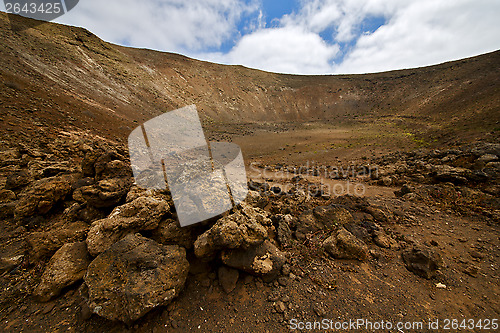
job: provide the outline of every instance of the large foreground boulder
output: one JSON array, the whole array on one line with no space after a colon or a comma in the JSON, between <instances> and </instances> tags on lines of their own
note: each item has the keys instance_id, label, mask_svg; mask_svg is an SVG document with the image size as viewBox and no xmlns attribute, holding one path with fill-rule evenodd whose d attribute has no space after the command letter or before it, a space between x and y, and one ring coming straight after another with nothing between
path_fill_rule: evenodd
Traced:
<instances>
[{"instance_id":1,"label":"large foreground boulder","mask_svg":"<svg viewBox=\"0 0 500 333\"><path fill-rule=\"evenodd\" d=\"M85 242L78 242L74 243L67 243L58 250L51 259L45 269L40 282L33 294L42 302L48 301L54 297L58 296L61 292L63 288L67 287L82 279L85 274L87 268L92 260L87 251Z\"/></svg>"},{"instance_id":2,"label":"large foreground boulder","mask_svg":"<svg viewBox=\"0 0 500 333\"><path fill-rule=\"evenodd\" d=\"M155 307L167 304L181 292L189 271L189 264L186 258L186 253L184 248L174 245L161 245L138 234L130 234L102 253L90 264L84 279L88 289L88 300L90 309L95 313L110 320L118 320L129 324L138 319Z\"/></svg>"},{"instance_id":3,"label":"large foreground boulder","mask_svg":"<svg viewBox=\"0 0 500 333\"><path fill-rule=\"evenodd\" d=\"M144 230L152 230L157 228L161 219L169 210L169 205L166 201L159 200L153 197L140 197L131 202L115 208L108 218L103 219L93 222L89 231L87 238L87 245L90 253L95 256L104 251L114 243L128 234Z\"/></svg>"}]
</instances>

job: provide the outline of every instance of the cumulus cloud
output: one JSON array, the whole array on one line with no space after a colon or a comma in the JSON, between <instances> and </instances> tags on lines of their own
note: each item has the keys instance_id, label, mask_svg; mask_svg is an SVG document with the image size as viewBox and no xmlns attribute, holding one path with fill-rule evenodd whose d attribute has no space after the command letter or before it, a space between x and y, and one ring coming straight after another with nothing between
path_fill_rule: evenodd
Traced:
<instances>
[{"instance_id":1,"label":"cumulus cloud","mask_svg":"<svg viewBox=\"0 0 500 333\"><path fill-rule=\"evenodd\" d=\"M500 2L496 0L462 0L448 1L426 0L314 0L303 1L299 11L283 16L279 21L279 27L258 30L244 36L228 54L198 55L202 58L223 63L238 64L271 71L299 74L359 73L375 72L430 65L476 55L495 50L500 48L500 25L496 24L497 15L500 11ZM383 18L384 24L374 31L363 32L360 27L367 20L374 17ZM331 32L331 38L322 39L323 32Z\"/></svg>"},{"instance_id":2,"label":"cumulus cloud","mask_svg":"<svg viewBox=\"0 0 500 333\"><path fill-rule=\"evenodd\" d=\"M237 23L243 15L258 10L258 5L256 1L245 2L240 0L151 0L147 1L127 0L86 0L80 2L74 10L59 18L56 22L85 27L105 40L122 44L159 50L190 53L209 48L218 48L227 40L238 35Z\"/></svg>"},{"instance_id":3,"label":"cumulus cloud","mask_svg":"<svg viewBox=\"0 0 500 333\"><path fill-rule=\"evenodd\" d=\"M390 18L387 24L370 34L360 36L351 52L346 55L341 63L334 66L334 71L338 73L363 73L424 66L476 55L500 49L500 27L497 23L497 15L500 11L500 2L488 0L456 0L451 2L430 0L413 2L399 8Z\"/></svg>"},{"instance_id":4,"label":"cumulus cloud","mask_svg":"<svg viewBox=\"0 0 500 333\"><path fill-rule=\"evenodd\" d=\"M314 74L327 72L331 70L330 59L334 58L339 51L338 45L329 45L318 35L314 33L306 31L299 27L288 27L261 29L242 37L241 39L228 54L208 54L201 57L214 61L225 63L236 63L264 70L282 73L291 73Z\"/></svg>"}]
</instances>

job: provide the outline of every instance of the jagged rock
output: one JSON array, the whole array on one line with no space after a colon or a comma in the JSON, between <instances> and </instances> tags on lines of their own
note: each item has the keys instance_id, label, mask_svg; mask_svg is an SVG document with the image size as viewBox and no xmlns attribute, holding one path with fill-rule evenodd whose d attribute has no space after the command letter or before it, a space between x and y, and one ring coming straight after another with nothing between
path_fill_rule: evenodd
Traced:
<instances>
[{"instance_id":1,"label":"jagged rock","mask_svg":"<svg viewBox=\"0 0 500 333\"><path fill-rule=\"evenodd\" d=\"M48 213L55 204L66 197L71 190L70 180L66 177L51 177L53 178L48 178L37 181L32 186L28 188L19 195L21 199L19 201L15 209L15 215L17 219L20 219L31 216L35 214L40 214L42 215Z\"/></svg>"},{"instance_id":2,"label":"jagged rock","mask_svg":"<svg viewBox=\"0 0 500 333\"><path fill-rule=\"evenodd\" d=\"M26 186L31 183L33 179L30 174L27 170L19 170L21 171L14 172L10 174L7 178L5 186L6 191L7 190L18 190Z\"/></svg>"},{"instance_id":3,"label":"jagged rock","mask_svg":"<svg viewBox=\"0 0 500 333\"><path fill-rule=\"evenodd\" d=\"M218 270L218 274L219 282L221 286L226 293L230 293L231 292L235 289L239 276L239 274L238 270L231 268L223 266L221 266Z\"/></svg>"},{"instance_id":4,"label":"jagged rock","mask_svg":"<svg viewBox=\"0 0 500 333\"><path fill-rule=\"evenodd\" d=\"M11 149L5 150L4 151L0 151L0 167L6 166L8 165L19 164L19 160L21 156L19 149L15 148Z\"/></svg>"},{"instance_id":5,"label":"jagged rock","mask_svg":"<svg viewBox=\"0 0 500 333\"><path fill-rule=\"evenodd\" d=\"M366 260L368 257L368 248L366 244L361 240L357 238L344 228L339 228L336 232L325 240L323 244L324 249L331 255L335 258L342 259L356 259L362 261Z\"/></svg>"},{"instance_id":6,"label":"jagged rock","mask_svg":"<svg viewBox=\"0 0 500 333\"><path fill-rule=\"evenodd\" d=\"M53 256L47 265L41 278L41 282L37 287L34 292L35 297L40 301L45 302L59 295L63 288L67 287L82 279L85 274L87 268L91 261L91 259L87 251L85 242L79 242L75 243L68 243L62 246Z\"/></svg>"},{"instance_id":7,"label":"jagged rock","mask_svg":"<svg viewBox=\"0 0 500 333\"><path fill-rule=\"evenodd\" d=\"M184 248L174 245L161 245L138 234L130 234L114 244L107 250L94 259L89 266L84 279L88 289L88 304L92 312L110 320L119 320L129 324L145 315L149 311L158 306L166 305L179 294L183 287L189 271L189 266Z\"/></svg>"},{"instance_id":8,"label":"jagged rock","mask_svg":"<svg viewBox=\"0 0 500 333\"><path fill-rule=\"evenodd\" d=\"M17 266L21 264L25 256L21 254L20 255L3 257L0 257L0 273L5 273L3 272L9 271L13 269Z\"/></svg>"},{"instance_id":9,"label":"jagged rock","mask_svg":"<svg viewBox=\"0 0 500 333\"><path fill-rule=\"evenodd\" d=\"M84 241L88 230L88 225L82 222L77 222L64 226L54 226L50 231L42 232L34 232L27 236L27 240L30 247L30 262L35 263L42 258L51 256L62 246L66 243Z\"/></svg>"},{"instance_id":10,"label":"jagged rock","mask_svg":"<svg viewBox=\"0 0 500 333\"><path fill-rule=\"evenodd\" d=\"M163 190L145 189L139 186L135 185L133 185L127 194L125 202L130 202L140 197L153 197L170 203L173 204L172 199L172 198L169 191Z\"/></svg>"},{"instance_id":11,"label":"jagged rock","mask_svg":"<svg viewBox=\"0 0 500 333\"><path fill-rule=\"evenodd\" d=\"M436 275L437 270L443 265L443 261L441 256L439 253L427 248L417 247L413 247L402 252L402 258L408 270L424 278L429 279Z\"/></svg>"},{"instance_id":12,"label":"jagged rock","mask_svg":"<svg viewBox=\"0 0 500 333\"><path fill-rule=\"evenodd\" d=\"M115 208L107 218L93 222L90 229L86 240L89 252L94 256L106 250L108 247L128 234L144 230L152 230L157 228L161 219L169 210L169 206L167 202L150 197L140 197L131 202Z\"/></svg>"},{"instance_id":13,"label":"jagged rock","mask_svg":"<svg viewBox=\"0 0 500 333\"><path fill-rule=\"evenodd\" d=\"M84 178L82 178L78 179L71 184L73 190L86 186L90 186L94 184L95 182L96 181L92 178L88 177Z\"/></svg>"},{"instance_id":14,"label":"jagged rock","mask_svg":"<svg viewBox=\"0 0 500 333\"><path fill-rule=\"evenodd\" d=\"M389 249L393 248L394 249L398 248L398 243L393 239L389 236L387 235L383 229L377 229L379 230L374 230L373 235L373 240L376 245L380 247Z\"/></svg>"},{"instance_id":15,"label":"jagged rock","mask_svg":"<svg viewBox=\"0 0 500 333\"><path fill-rule=\"evenodd\" d=\"M266 239L268 235L266 229L263 225L271 224L271 220L267 218L267 213L257 208L254 208L242 203L241 208L232 214L220 219L207 231L198 237L194 245L194 249L196 257L210 259L214 257L217 251L224 249L246 248L260 244Z\"/></svg>"},{"instance_id":16,"label":"jagged rock","mask_svg":"<svg viewBox=\"0 0 500 333\"><path fill-rule=\"evenodd\" d=\"M260 193L256 191L250 190L247 195L246 199L245 200L248 204L254 207L263 208L267 205L268 201L268 199L260 194Z\"/></svg>"},{"instance_id":17,"label":"jagged rock","mask_svg":"<svg viewBox=\"0 0 500 333\"><path fill-rule=\"evenodd\" d=\"M0 254L0 275L7 271L10 271L14 269L18 266L24 261L27 248L25 240L17 240L9 242L8 248L3 248ZM25 230L23 227L20 227L20 234L23 234Z\"/></svg>"},{"instance_id":18,"label":"jagged rock","mask_svg":"<svg viewBox=\"0 0 500 333\"><path fill-rule=\"evenodd\" d=\"M265 182L263 183L251 180L248 183L248 188L253 191L256 191L262 194L264 192L268 191L270 187L269 184L265 183Z\"/></svg>"},{"instance_id":19,"label":"jagged rock","mask_svg":"<svg viewBox=\"0 0 500 333\"><path fill-rule=\"evenodd\" d=\"M116 152L112 151L108 151L97 158L94 163L95 179L99 180L117 178L132 177L132 171L130 163L124 162L125 158Z\"/></svg>"},{"instance_id":20,"label":"jagged rock","mask_svg":"<svg viewBox=\"0 0 500 333\"><path fill-rule=\"evenodd\" d=\"M228 266L239 269L251 274L265 277L267 281L276 278L286 260L285 253L281 252L271 241L267 240L262 243L262 244L245 249L239 249L225 250L221 252L221 258L223 263Z\"/></svg>"},{"instance_id":21,"label":"jagged rock","mask_svg":"<svg viewBox=\"0 0 500 333\"><path fill-rule=\"evenodd\" d=\"M339 205L348 209L352 211L363 210L370 206L368 202L365 197L362 197L354 195L346 194L348 195L339 196L333 199L333 203L337 205Z\"/></svg>"},{"instance_id":22,"label":"jagged rock","mask_svg":"<svg viewBox=\"0 0 500 333\"><path fill-rule=\"evenodd\" d=\"M393 183L393 179L391 177L387 176L385 176L378 180L378 184L384 186L391 186Z\"/></svg>"},{"instance_id":23,"label":"jagged rock","mask_svg":"<svg viewBox=\"0 0 500 333\"><path fill-rule=\"evenodd\" d=\"M433 167L431 174L435 181L442 182L450 182L454 184L464 184L468 181L479 182L483 182L488 180L489 176L485 173L480 170L473 171L465 168L457 167L453 167L446 165L438 165Z\"/></svg>"},{"instance_id":24,"label":"jagged rock","mask_svg":"<svg viewBox=\"0 0 500 333\"><path fill-rule=\"evenodd\" d=\"M296 236L300 239L302 235L324 229L333 230L343 225L351 223L353 220L352 214L345 208L338 205L332 205L328 206L318 206L311 210L302 213L299 217L299 221L297 224Z\"/></svg>"},{"instance_id":25,"label":"jagged rock","mask_svg":"<svg viewBox=\"0 0 500 333\"><path fill-rule=\"evenodd\" d=\"M82 161L82 167L81 165L83 176L86 177L94 177L95 175L95 169L94 165L97 160L102 153L102 151L98 150L89 150L85 155Z\"/></svg>"},{"instance_id":26,"label":"jagged rock","mask_svg":"<svg viewBox=\"0 0 500 333\"><path fill-rule=\"evenodd\" d=\"M10 218L14 216L14 213L17 202L9 202L7 203L0 203L0 218Z\"/></svg>"},{"instance_id":27,"label":"jagged rock","mask_svg":"<svg viewBox=\"0 0 500 333\"><path fill-rule=\"evenodd\" d=\"M64 221L71 222L76 222L78 219L78 214L84 205L83 205L79 203L73 202L65 209L64 209L62 217Z\"/></svg>"},{"instance_id":28,"label":"jagged rock","mask_svg":"<svg viewBox=\"0 0 500 333\"><path fill-rule=\"evenodd\" d=\"M489 154L493 155L500 156L500 144L492 143L478 143L473 147L471 148L470 152L474 155L478 157Z\"/></svg>"},{"instance_id":29,"label":"jagged rock","mask_svg":"<svg viewBox=\"0 0 500 333\"><path fill-rule=\"evenodd\" d=\"M16 200L16 194L13 192L9 190L4 189L0 189L0 203L8 203Z\"/></svg>"},{"instance_id":30,"label":"jagged rock","mask_svg":"<svg viewBox=\"0 0 500 333\"><path fill-rule=\"evenodd\" d=\"M127 194L126 198L126 202L130 202L142 196L151 196L153 193L152 189L148 190L142 187L136 185L132 185L132 186Z\"/></svg>"},{"instance_id":31,"label":"jagged rock","mask_svg":"<svg viewBox=\"0 0 500 333\"><path fill-rule=\"evenodd\" d=\"M368 206L364 209L368 214L372 215L375 220L379 222L384 223L388 222L390 218L389 214L382 209L372 206Z\"/></svg>"},{"instance_id":32,"label":"jagged rock","mask_svg":"<svg viewBox=\"0 0 500 333\"><path fill-rule=\"evenodd\" d=\"M52 177L64 174L70 174L80 172L77 168L71 165L69 161L63 161L59 162L51 161L41 161L35 160L28 163L29 174L35 179L41 179L45 178Z\"/></svg>"},{"instance_id":33,"label":"jagged rock","mask_svg":"<svg viewBox=\"0 0 500 333\"><path fill-rule=\"evenodd\" d=\"M196 235L192 231L192 227L180 227L178 220L167 219L160 222L158 226L152 233L152 238L159 243L167 245L177 244L182 246L188 249L192 248L196 239Z\"/></svg>"},{"instance_id":34,"label":"jagged rock","mask_svg":"<svg viewBox=\"0 0 500 333\"><path fill-rule=\"evenodd\" d=\"M80 187L73 192L73 199L80 202L85 202L97 208L103 208L115 206L125 197L132 184L132 178L115 178L98 181L98 183L93 185Z\"/></svg>"},{"instance_id":35,"label":"jagged rock","mask_svg":"<svg viewBox=\"0 0 500 333\"><path fill-rule=\"evenodd\" d=\"M294 220L293 216L289 214L284 215L280 214L275 215L275 219L276 217L278 227L277 228L277 235L278 241L282 246L286 247L291 246L293 241L292 236L292 232L290 228L291 225L293 224Z\"/></svg>"},{"instance_id":36,"label":"jagged rock","mask_svg":"<svg viewBox=\"0 0 500 333\"><path fill-rule=\"evenodd\" d=\"M95 221L97 220L104 219L107 215L105 212L94 207L93 206L85 205L85 207L79 210L78 213L78 219L90 224Z\"/></svg>"},{"instance_id":37,"label":"jagged rock","mask_svg":"<svg viewBox=\"0 0 500 333\"><path fill-rule=\"evenodd\" d=\"M413 192L415 190L412 187L406 184L402 186L400 190L393 191L396 196L397 197L401 197L405 195Z\"/></svg>"},{"instance_id":38,"label":"jagged rock","mask_svg":"<svg viewBox=\"0 0 500 333\"><path fill-rule=\"evenodd\" d=\"M482 163L485 165L490 162L498 161L498 156L493 154L487 154L480 156L477 160L477 161Z\"/></svg>"}]
</instances>

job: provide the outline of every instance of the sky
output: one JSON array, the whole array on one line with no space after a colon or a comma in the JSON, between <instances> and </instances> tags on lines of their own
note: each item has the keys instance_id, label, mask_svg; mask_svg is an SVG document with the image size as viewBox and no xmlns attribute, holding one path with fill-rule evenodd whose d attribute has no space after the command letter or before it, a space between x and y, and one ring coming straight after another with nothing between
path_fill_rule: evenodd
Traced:
<instances>
[{"instance_id":1,"label":"sky","mask_svg":"<svg viewBox=\"0 0 500 333\"><path fill-rule=\"evenodd\" d=\"M425 66L473 56L500 49L500 0L250 0L81 0L73 10L55 20L55 22L86 28L104 40L122 45L179 53L193 58L225 64L236 64L273 72L297 74L336 74L367 73Z\"/></svg>"}]
</instances>

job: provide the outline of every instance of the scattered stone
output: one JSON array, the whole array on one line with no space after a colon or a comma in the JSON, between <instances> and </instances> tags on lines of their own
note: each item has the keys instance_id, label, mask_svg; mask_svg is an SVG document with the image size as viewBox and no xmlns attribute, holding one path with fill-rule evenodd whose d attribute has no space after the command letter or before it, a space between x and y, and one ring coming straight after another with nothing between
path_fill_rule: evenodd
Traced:
<instances>
[{"instance_id":1,"label":"scattered stone","mask_svg":"<svg viewBox=\"0 0 500 333\"><path fill-rule=\"evenodd\" d=\"M0 189L0 203L8 203L16 200L16 194L12 191L4 189Z\"/></svg>"},{"instance_id":2,"label":"scattered stone","mask_svg":"<svg viewBox=\"0 0 500 333\"><path fill-rule=\"evenodd\" d=\"M184 248L174 245L161 245L138 234L130 234L114 244L107 250L94 259L88 268L84 280L88 287L89 305L92 312L110 320L119 320L129 324L138 319L157 306L166 305L179 294L183 287L189 271L189 266Z\"/></svg>"},{"instance_id":3,"label":"scattered stone","mask_svg":"<svg viewBox=\"0 0 500 333\"><path fill-rule=\"evenodd\" d=\"M284 276L278 278L278 283L282 286L287 286L288 284L288 278Z\"/></svg>"},{"instance_id":4,"label":"scattered stone","mask_svg":"<svg viewBox=\"0 0 500 333\"><path fill-rule=\"evenodd\" d=\"M23 254L19 254L14 256L0 257L0 273L5 273L3 272L9 271L20 265L24 259L25 256Z\"/></svg>"},{"instance_id":5,"label":"scattered stone","mask_svg":"<svg viewBox=\"0 0 500 333\"><path fill-rule=\"evenodd\" d=\"M469 264L463 271L463 272L472 277L477 277L479 272L479 268L476 266L472 264Z\"/></svg>"},{"instance_id":6,"label":"scattered stone","mask_svg":"<svg viewBox=\"0 0 500 333\"><path fill-rule=\"evenodd\" d=\"M28 167L30 176L34 179L41 179L45 178L52 177L64 174L79 173L78 169L71 165L69 161L63 161L59 162L53 161L43 161L33 160L28 163Z\"/></svg>"},{"instance_id":7,"label":"scattered stone","mask_svg":"<svg viewBox=\"0 0 500 333\"><path fill-rule=\"evenodd\" d=\"M368 257L368 248L366 244L361 240L357 238L344 228L340 228L324 241L323 246L326 252L333 256L334 258L343 259L356 259L362 261L366 260Z\"/></svg>"},{"instance_id":8,"label":"scattered stone","mask_svg":"<svg viewBox=\"0 0 500 333\"><path fill-rule=\"evenodd\" d=\"M319 317L323 318L326 314L326 310L325 310L323 305L318 303L316 303L313 305L313 309L314 311L318 316Z\"/></svg>"},{"instance_id":9,"label":"scattered stone","mask_svg":"<svg viewBox=\"0 0 500 333\"><path fill-rule=\"evenodd\" d=\"M379 179L378 184L383 186L387 186L387 187L392 185L393 181L392 177L386 176Z\"/></svg>"},{"instance_id":10,"label":"scattered stone","mask_svg":"<svg viewBox=\"0 0 500 333\"><path fill-rule=\"evenodd\" d=\"M219 283L225 292L228 293L232 292L235 288L239 277L239 273L238 270L229 267L221 266L218 270Z\"/></svg>"},{"instance_id":11,"label":"scattered stone","mask_svg":"<svg viewBox=\"0 0 500 333\"><path fill-rule=\"evenodd\" d=\"M273 217L277 220L278 227L277 230L277 238L280 245L284 247L288 247L292 245L293 241L292 236L292 232L290 226L294 223L292 215L288 214L284 215L278 214Z\"/></svg>"},{"instance_id":12,"label":"scattered stone","mask_svg":"<svg viewBox=\"0 0 500 333\"><path fill-rule=\"evenodd\" d=\"M402 186L400 190L393 191L396 196L397 197L401 197L405 195L413 192L415 190L412 187L406 184Z\"/></svg>"},{"instance_id":13,"label":"scattered stone","mask_svg":"<svg viewBox=\"0 0 500 333\"><path fill-rule=\"evenodd\" d=\"M41 282L34 291L34 295L39 301L46 302L60 294L63 288L69 286L82 279L91 260L86 248L85 242L79 242L75 243L68 243L64 245L56 252L47 265L41 278Z\"/></svg>"},{"instance_id":14,"label":"scattered stone","mask_svg":"<svg viewBox=\"0 0 500 333\"><path fill-rule=\"evenodd\" d=\"M439 253L427 248L423 248L414 246L416 247L402 251L402 258L408 270L423 278L430 279L436 275L438 269L442 267L443 263L442 257Z\"/></svg>"},{"instance_id":15,"label":"scattered stone","mask_svg":"<svg viewBox=\"0 0 500 333\"><path fill-rule=\"evenodd\" d=\"M374 230L373 235L373 240L376 245L380 247L389 249L393 248L395 249L399 247L398 243L393 239L389 236L387 235L383 229L377 229L379 230Z\"/></svg>"},{"instance_id":16,"label":"scattered stone","mask_svg":"<svg viewBox=\"0 0 500 333\"><path fill-rule=\"evenodd\" d=\"M275 304L275 308L276 312L280 313L284 313L286 309L286 308L285 304L281 301L277 301Z\"/></svg>"},{"instance_id":17,"label":"scattered stone","mask_svg":"<svg viewBox=\"0 0 500 333\"><path fill-rule=\"evenodd\" d=\"M94 164L95 175L95 179L98 180L117 178L132 177L132 171L130 163L123 162L124 158L116 152L112 151L108 151L97 158Z\"/></svg>"},{"instance_id":18,"label":"scattered stone","mask_svg":"<svg viewBox=\"0 0 500 333\"><path fill-rule=\"evenodd\" d=\"M231 267L242 270L251 274L265 277L266 281L274 280L277 276L286 260L285 254L278 249L273 243L267 240L260 245L246 249L242 249L226 250L222 251L221 256L223 263Z\"/></svg>"},{"instance_id":19,"label":"scattered stone","mask_svg":"<svg viewBox=\"0 0 500 333\"><path fill-rule=\"evenodd\" d=\"M3 219L14 217L15 208L17 204L17 202L13 201L15 202L1 203L0 204L0 218Z\"/></svg>"},{"instance_id":20,"label":"scattered stone","mask_svg":"<svg viewBox=\"0 0 500 333\"><path fill-rule=\"evenodd\" d=\"M284 264L282 268L282 273L284 276L288 276L290 274L291 270L290 265L288 264Z\"/></svg>"},{"instance_id":21,"label":"scattered stone","mask_svg":"<svg viewBox=\"0 0 500 333\"><path fill-rule=\"evenodd\" d=\"M245 202L254 207L262 208L262 209L266 206L268 202L267 198L263 196L257 191L249 190Z\"/></svg>"},{"instance_id":22,"label":"scattered stone","mask_svg":"<svg viewBox=\"0 0 500 333\"><path fill-rule=\"evenodd\" d=\"M442 289L446 289L447 287L446 285L441 283L437 283L436 286L436 288Z\"/></svg>"},{"instance_id":23,"label":"scattered stone","mask_svg":"<svg viewBox=\"0 0 500 333\"><path fill-rule=\"evenodd\" d=\"M472 257L476 259L482 259L486 256L484 254L475 250L470 250L469 253L471 256Z\"/></svg>"}]
</instances>

